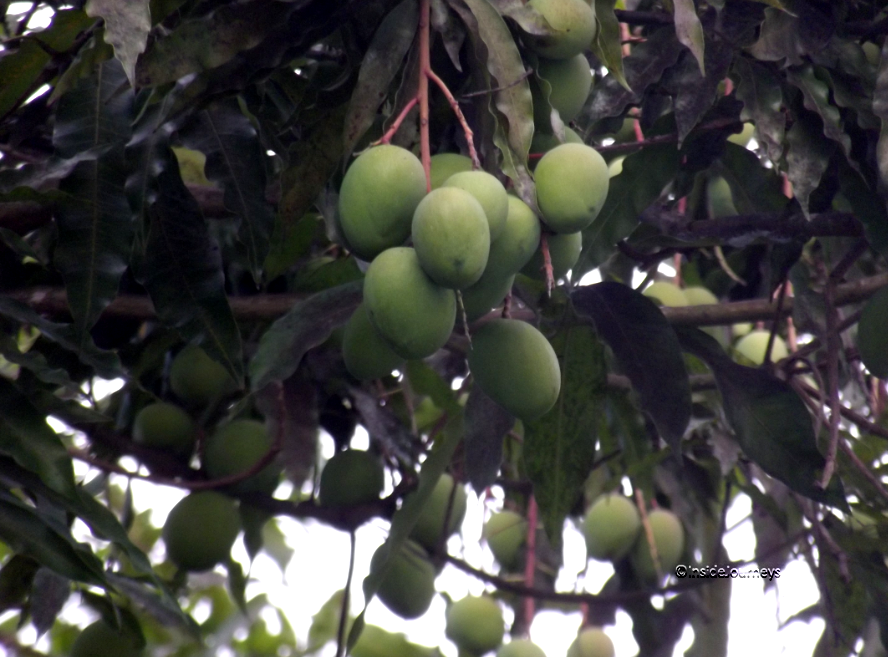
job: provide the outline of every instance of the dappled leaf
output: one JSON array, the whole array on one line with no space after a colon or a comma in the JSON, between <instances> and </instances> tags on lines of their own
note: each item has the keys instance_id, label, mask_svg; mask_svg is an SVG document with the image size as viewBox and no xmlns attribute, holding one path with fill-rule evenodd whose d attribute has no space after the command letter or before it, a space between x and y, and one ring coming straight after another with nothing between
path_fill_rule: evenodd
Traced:
<instances>
[{"instance_id":1,"label":"dappled leaf","mask_svg":"<svg viewBox=\"0 0 888 657\"><path fill-rule=\"evenodd\" d=\"M701 76L705 76L704 55L705 46L703 29L696 11L694 0L673 0L675 30L678 40L691 51L698 64Z\"/></svg>"},{"instance_id":2,"label":"dappled leaf","mask_svg":"<svg viewBox=\"0 0 888 657\"><path fill-rule=\"evenodd\" d=\"M249 364L252 390L260 390L273 381L281 381L289 377L296 369L307 351L327 339L333 329L344 324L361 301L363 290L363 281L356 281L315 294L298 303L286 314L274 322L262 336L256 353Z\"/></svg>"},{"instance_id":3,"label":"dappled leaf","mask_svg":"<svg viewBox=\"0 0 888 657\"><path fill-rule=\"evenodd\" d=\"M839 479L834 476L828 489L823 490L818 483L826 460L818 450L811 416L803 401L790 386L763 369L746 367L731 360L714 338L699 330L682 327L676 330L685 350L705 361L713 372L723 401L725 414L744 453L767 473L781 481L798 493L815 500L833 505L845 506L844 493Z\"/></svg>"},{"instance_id":4,"label":"dappled leaf","mask_svg":"<svg viewBox=\"0 0 888 657\"><path fill-rule=\"evenodd\" d=\"M362 61L357 82L349 103L348 112L345 119L344 152L350 154L356 143L372 124L378 109L385 100L388 88L402 64L413 41L418 23L418 4L413 0L403 0L400 4L387 14L375 33Z\"/></svg>"},{"instance_id":5,"label":"dappled leaf","mask_svg":"<svg viewBox=\"0 0 888 657\"><path fill-rule=\"evenodd\" d=\"M88 0L86 7L87 14L92 17L101 17L104 21L104 40L114 48L115 55L122 65L131 86L135 88L135 66L139 55L144 51L151 27L150 0Z\"/></svg>"},{"instance_id":6,"label":"dappled leaf","mask_svg":"<svg viewBox=\"0 0 888 657\"><path fill-rule=\"evenodd\" d=\"M503 440L508 431L515 425L515 418L487 395L479 386L475 385L470 392L465 408L465 436L464 440L465 460L465 468L468 480L474 490L481 491L493 484L499 471L503 453Z\"/></svg>"},{"instance_id":7,"label":"dappled leaf","mask_svg":"<svg viewBox=\"0 0 888 657\"><path fill-rule=\"evenodd\" d=\"M649 414L661 435L672 448L675 455L680 455L680 443L690 418L691 404L689 379L679 344L674 331L654 302L626 285L612 282L605 282L579 288L572 294L572 300L578 314L587 316L592 319L601 338L612 350L619 367L628 378L639 395L642 409Z\"/></svg>"},{"instance_id":8,"label":"dappled leaf","mask_svg":"<svg viewBox=\"0 0 888 657\"><path fill-rule=\"evenodd\" d=\"M185 145L206 155L205 173L210 180L224 189L224 204L239 220L238 238L245 248L254 280L258 284L261 280L261 270L269 249L269 236L272 230L274 215L266 199L265 157L256 131L249 119L243 114L235 101L226 101L214 104L196 114L191 122L177 133Z\"/></svg>"},{"instance_id":9,"label":"dappled leaf","mask_svg":"<svg viewBox=\"0 0 888 657\"><path fill-rule=\"evenodd\" d=\"M835 147L823 138L816 126L817 119L809 114L800 115L786 135L788 147L787 158L787 176L793 185L793 193L797 197L805 216L809 215L809 198L819 185L822 177L826 170Z\"/></svg>"},{"instance_id":10,"label":"dappled leaf","mask_svg":"<svg viewBox=\"0 0 888 657\"><path fill-rule=\"evenodd\" d=\"M786 118L782 112L783 96L780 80L766 67L752 60L742 57L736 57L733 69L737 77L736 95L745 104L740 118L751 121L755 124L757 138L767 149L768 155L773 162L779 162L783 152Z\"/></svg>"},{"instance_id":11,"label":"dappled leaf","mask_svg":"<svg viewBox=\"0 0 888 657\"><path fill-rule=\"evenodd\" d=\"M816 77L813 67L809 65L796 69L788 69L786 78L802 92L805 108L814 113L819 117L822 123L822 134L841 146L846 158L850 158L851 144L850 138L845 131L841 115L837 107L831 103L829 86ZM857 166L849 159L855 167Z\"/></svg>"},{"instance_id":12,"label":"dappled leaf","mask_svg":"<svg viewBox=\"0 0 888 657\"><path fill-rule=\"evenodd\" d=\"M631 90L624 75L623 68L622 38L620 24L614 13L615 0L595 0L594 5L595 15L598 28L596 35L591 47L592 51L618 83L627 90Z\"/></svg>"},{"instance_id":13,"label":"dappled leaf","mask_svg":"<svg viewBox=\"0 0 888 657\"><path fill-rule=\"evenodd\" d=\"M564 520L582 494L582 487L594 464L597 444L597 422L604 408L606 377L603 347L591 326L579 324L564 326L552 337L551 342L561 366L561 391L554 407L539 419L524 424L525 434L522 454L549 540L555 547L560 546Z\"/></svg>"}]
</instances>

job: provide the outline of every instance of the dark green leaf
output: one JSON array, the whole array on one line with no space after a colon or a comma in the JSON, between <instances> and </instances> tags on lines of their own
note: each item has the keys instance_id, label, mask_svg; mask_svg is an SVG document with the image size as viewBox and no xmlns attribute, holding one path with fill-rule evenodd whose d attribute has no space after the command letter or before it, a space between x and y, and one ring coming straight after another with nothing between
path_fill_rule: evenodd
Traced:
<instances>
[{"instance_id":1,"label":"dark green leaf","mask_svg":"<svg viewBox=\"0 0 888 657\"><path fill-rule=\"evenodd\" d=\"M448 413L460 413L460 406L457 401L456 396L450 385L427 364L419 360L411 360L406 363L405 371L410 387L415 394L430 397L438 408Z\"/></svg>"},{"instance_id":2,"label":"dark green leaf","mask_svg":"<svg viewBox=\"0 0 888 657\"><path fill-rule=\"evenodd\" d=\"M462 71L462 65L460 61L460 53L466 37L466 33L448 9L446 0L431 0L431 24L434 31L438 33L453 65L457 70Z\"/></svg>"},{"instance_id":3,"label":"dark green leaf","mask_svg":"<svg viewBox=\"0 0 888 657\"><path fill-rule=\"evenodd\" d=\"M705 77L704 56L705 45L703 29L696 11L694 0L673 0L675 29L678 40L691 51L697 61L701 75Z\"/></svg>"},{"instance_id":4,"label":"dark green leaf","mask_svg":"<svg viewBox=\"0 0 888 657\"><path fill-rule=\"evenodd\" d=\"M404 0L389 12L377 30L362 60L357 82L351 97L345 121L344 146L343 151L347 154L351 153L355 145L372 124L378 109L385 100L391 83L402 64L413 41L418 24L419 5L413 0Z\"/></svg>"},{"instance_id":5,"label":"dark green leaf","mask_svg":"<svg viewBox=\"0 0 888 657\"><path fill-rule=\"evenodd\" d=\"M623 70L622 38L620 24L614 13L615 0L595 0L594 7L598 29L591 48L596 57L605 65L610 73L619 84L628 91L632 91L625 78Z\"/></svg>"},{"instance_id":6,"label":"dark green leaf","mask_svg":"<svg viewBox=\"0 0 888 657\"><path fill-rule=\"evenodd\" d=\"M71 196L71 201L58 204L55 214L58 231L58 245L55 251L55 263L65 280L68 303L82 341L89 340L88 332L104 309L116 295L121 277L127 266L133 235L132 222L125 193L125 171L124 146L129 138L133 98L119 62L112 60L100 66L93 75L84 78L60 100L53 135L53 142L59 156L69 158L92 149L104 150L98 158L81 161L61 183L59 190Z\"/></svg>"},{"instance_id":7,"label":"dark green leaf","mask_svg":"<svg viewBox=\"0 0 888 657\"><path fill-rule=\"evenodd\" d=\"M843 487L837 477L833 477L828 490L823 490L818 483L826 460L818 450L811 417L804 403L790 386L765 370L746 367L732 361L713 337L699 330L681 327L677 330L683 349L705 361L713 372L723 401L725 414L738 442L746 455L766 472L802 495L827 504L845 506Z\"/></svg>"},{"instance_id":8,"label":"dark green leaf","mask_svg":"<svg viewBox=\"0 0 888 657\"><path fill-rule=\"evenodd\" d=\"M782 210L786 205L788 200L782 191L782 178L775 170L765 168L755 154L744 147L727 141L722 157L719 171L729 184L733 201L739 214L754 214L758 212L772 212Z\"/></svg>"},{"instance_id":9,"label":"dark green leaf","mask_svg":"<svg viewBox=\"0 0 888 657\"><path fill-rule=\"evenodd\" d=\"M493 484L499 471L502 460L503 444L504 435L515 425L515 418L483 392L479 386L473 386L466 403L465 412L465 436L464 440L465 466L467 477L474 490L481 491Z\"/></svg>"},{"instance_id":10,"label":"dark green leaf","mask_svg":"<svg viewBox=\"0 0 888 657\"><path fill-rule=\"evenodd\" d=\"M809 198L819 185L834 150L834 144L824 139L814 116L806 113L798 117L786 136L788 146L787 161L787 175L793 186L793 192L806 216L809 214Z\"/></svg>"},{"instance_id":11,"label":"dark green leaf","mask_svg":"<svg viewBox=\"0 0 888 657\"><path fill-rule=\"evenodd\" d=\"M327 339L333 329L345 323L362 299L363 281L355 281L350 283L316 294L296 304L289 312L273 323L261 338L257 351L250 364L251 383L253 390L260 390L270 383L288 378L296 369L307 351Z\"/></svg>"},{"instance_id":12,"label":"dark green leaf","mask_svg":"<svg viewBox=\"0 0 888 657\"><path fill-rule=\"evenodd\" d=\"M274 215L266 199L265 157L257 133L249 119L242 112L235 100L218 102L196 114L191 122L178 133L185 145L206 155L205 173L209 180L224 188L224 206L239 219L238 239L245 246L254 280L257 284L261 281L261 269L269 250L269 237L274 221Z\"/></svg>"},{"instance_id":13,"label":"dark green leaf","mask_svg":"<svg viewBox=\"0 0 888 657\"><path fill-rule=\"evenodd\" d=\"M562 375L561 392L554 407L539 419L525 423L525 434L522 454L549 540L556 547L560 546L564 520L582 494L583 486L594 464L596 452L598 420L603 411L606 385L606 372L603 347L593 329L587 325L571 325L560 329L550 341L558 357Z\"/></svg>"},{"instance_id":14,"label":"dark green leaf","mask_svg":"<svg viewBox=\"0 0 888 657\"><path fill-rule=\"evenodd\" d=\"M36 350L22 352L14 339L5 334L0 334L0 353L6 360L29 370L35 374L40 380L60 386L72 388L76 386L64 369L52 367L47 361L43 354Z\"/></svg>"},{"instance_id":15,"label":"dark green leaf","mask_svg":"<svg viewBox=\"0 0 888 657\"><path fill-rule=\"evenodd\" d=\"M160 594L148 587L141 581L114 573L107 573L107 579L115 588L132 600L147 613L163 625L180 628L187 633L194 639L199 639L201 635L201 630L190 616L183 612L173 596L164 588Z\"/></svg>"},{"instance_id":16,"label":"dark green leaf","mask_svg":"<svg viewBox=\"0 0 888 657\"><path fill-rule=\"evenodd\" d=\"M883 185L888 185L888 42L883 47L878 69L875 88L872 101L872 111L881 121L880 135L876 153L880 177Z\"/></svg>"},{"instance_id":17,"label":"dark green leaf","mask_svg":"<svg viewBox=\"0 0 888 657\"><path fill-rule=\"evenodd\" d=\"M764 145L772 162L779 162L783 154L786 117L781 111L783 96L780 80L766 67L745 57L736 57L734 64L734 71L737 77L736 95L745 104L740 118L751 121L755 124L757 140Z\"/></svg>"},{"instance_id":18,"label":"dark green leaf","mask_svg":"<svg viewBox=\"0 0 888 657\"><path fill-rule=\"evenodd\" d=\"M48 568L40 568L34 577L29 607L33 624L39 635L43 634L52 627L69 597L71 592L71 584L67 577L59 574Z\"/></svg>"},{"instance_id":19,"label":"dark green leaf","mask_svg":"<svg viewBox=\"0 0 888 657\"><path fill-rule=\"evenodd\" d=\"M590 317L594 322L599 335L613 352L619 367L629 378L639 395L642 409L650 415L659 432L677 455L681 455L680 444L691 415L691 399L688 375L676 334L659 309L651 300L633 289L618 283L604 282L577 289L572 295L573 303L578 313Z\"/></svg>"},{"instance_id":20,"label":"dark green leaf","mask_svg":"<svg viewBox=\"0 0 888 657\"><path fill-rule=\"evenodd\" d=\"M240 563L230 558L226 564L228 575L228 588L232 598L245 616L248 614L247 603L245 598L246 578Z\"/></svg>"},{"instance_id":21,"label":"dark green leaf","mask_svg":"<svg viewBox=\"0 0 888 657\"><path fill-rule=\"evenodd\" d=\"M115 55L122 65L131 86L135 88L135 66L139 55L144 51L151 27L150 0L130 0L123 2L119 0L90 0L86 7L87 13L93 17L101 17L104 21L104 40L114 48Z\"/></svg>"},{"instance_id":22,"label":"dark green leaf","mask_svg":"<svg viewBox=\"0 0 888 657\"><path fill-rule=\"evenodd\" d=\"M877 192L868 184L860 173L844 162L840 163L839 176L840 189L850 205L854 214L865 226L865 232L870 245L873 249L884 255L888 255L888 213L885 202Z\"/></svg>"},{"instance_id":23,"label":"dark green leaf","mask_svg":"<svg viewBox=\"0 0 888 657\"><path fill-rule=\"evenodd\" d=\"M837 107L831 103L829 86L816 77L813 67L809 65L796 69L788 69L786 78L802 92L805 108L814 113L821 119L822 126L819 130L821 136L825 135L829 139L840 145L846 157L850 159L851 141L844 127L841 115Z\"/></svg>"},{"instance_id":24,"label":"dark green leaf","mask_svg":"<svg viewBox=\"0 0 888 657\"><path fill-rule=\"evenodd\" d=\"M733 48L723 41L710 39L707 43L708 55L708 65L705 75L701 75L700 66L685 53L671 72L670 81L674 96L673 104L680 146L691 131L712 107L716 100L719 84L723 82L734 54Z\"/></svg>"},{"instance_id":25,"label":"dark green leaf","mask_svg":"<svg viewBox=\"0 0 888 657\"><path fill-rule=\"evenodd\" d=\"M820 52L826 46L833 34L835 25L832 13L827 14L817 8L813 3L803 2L792 2L792 13L769 7L765 11L765 19L761 26L759 38L748 50L758 60L780 62L785 59L788 65L800 65L805 55Z\"/></svg>"},{"instance_id":26,"label":"dark green leaf","mask_svg":"<svg viewBox=\"0 0 888 657\"><path fill-rule=\"evenodd\" d=\"M13 608L21 608L25 602L30 591L34 577L40 565L30 557L19 554L11 557L0 570L0 613Z\"/></svg>"}]
</instances>

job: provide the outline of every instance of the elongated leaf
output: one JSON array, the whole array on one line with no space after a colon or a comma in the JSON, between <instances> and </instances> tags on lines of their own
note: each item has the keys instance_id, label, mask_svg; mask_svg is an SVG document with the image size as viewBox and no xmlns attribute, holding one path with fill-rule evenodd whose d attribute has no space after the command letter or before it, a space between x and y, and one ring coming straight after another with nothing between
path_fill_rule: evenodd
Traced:
<instances>
[{"instance_id":1,"label":"elongated leaf","mask_svg":"<svg viewBox=\"0 0 888 657\"><path fill-rule=\"evenodd\" d=\"M29 607L35 628L40 636L49 630L55 622L71 592L71 584L67 577L59 574L48 568L40 568L34 578Z\"/></svg>"},{"instance_id":2,"label":"elongated leaf","mask_svg":"<svg viewBox=\"0 0 888 657\"><path fill-rule=\"evenodd\" d=\"M683 348L706 362L714 374L723 402L725 414L744 453L767 473L784 483L795 491L819 502L846 507L843 488L838 478L834 476L827 490L820 489L819 482L825 459L818 450L811 417L804 403L790 386L763 369L745 367L731 360L714 338L698 329L680 327L677 332Z\"/></svg>"},{"instance_id":3,"label":"elongated leaf","mask_svg":"<svg viewBox=\"0 0 888 657\"><path fill-rule=\"evenodd\" d=\"M867 183L859 172L851 168L846 162L840 167L839 182L843 194L850 204L855 215L864 225L867 238L872 248L884 255L888 255L888 213L884 200Z\"/></svg>"},{"instance_id":4,"label":"elongated leaf","mask_svg":"<svg viewBox=\"0 0 888 657\"><path fill-rule=\"evenodd\" d=\"M76 497L72 462L64 446L55 433L46 422L46 419L12 383L4 378L0 378L0 439L0 452L12 457L22 467L35 473L43 480L48 487L66 497Z\"/></svg>"},{"instance_id":5,"label":"elongated leaf","mask_svg":"<svg viewBox=\"0 0 888 657\"><path fill-rule=\"evenodd\" d=\"M399 5L389 12L375 33L362 61L357 83L351 97L345 121L344 152L349 155L361 137L372 124L377 111L386 98L388 89L397 72L401 66L414 39L418 23L419 5L413 0L403 0Z\"/></svg>"},{"instance_id":6,"label":"elongated leaf","mask_svg":"<svg viewBox=\"0 0 888 657\"><path fill-rule=\"evenodd\" d=\"M788 201L782 190L782 179L774 169L766 169L755 154L744 147L727 141L721 160L719 171L729 184L732 198L739 214L754 214L758 212L771 212L783 210Z\"/></svg>"},{"instance_id":7,"label":"elongated leaf","mask_svg":"<svg viewBox=\"0 0 888 657\"><path fill-rule=\"evenodd\" d=\"M628 91L631 91L623 71L622 38L620 24L614 13L615 0L595 0L594 5L595 13L598 29L591 49L596 56L606 67L610 73L619 84Z\"/></svg>"},{"instance_id":8,"label":"elongated leaf","mask_svg":"<svg viewBox=\"0 0 888 657\"><path fill-rule=\"evenodd\" d=\"M449 413L460 413L460 406L457 401L455 393L444 379L440 376L428 365L422 361L414 360L406 362L405 372L414 393L430 397L437 408Z\"/></svg>"},{"instance_id":9,"label":"elongated leaf","mask_svg":"<svg viewBox=\"0 0 888 657\"><path fill-rule=\"evenodd\" d=\"M552 339L552 344L558 357L562 376L561 392L555 406L541 418L525 424L524 444L522 453L527 473L532 482L535 495L549 540L556 547L560 546L564 520L582 494L583 486L595 461L598 421L604 409L606 389L606 371L603 347L594 330L588 324L563 327Z\"/></svg>"},{"instance_id":10,"label":"elongated leaf","mask_svg":"<svg viewBox=\"0 0 888 657\"><path fill-rule=\"evenodd\" d=\"M226 296L219 249L211 237L199 205L182 181L175 156L168 145L166 126L154 131L154 115L146 114L127 150L127 159L137 164L127 183L130 205L142 225L133 264L137 277L149 293L161 321L177 330L187 340L202 340L202 346L210 356L222 364L239 383L243 380L242 348L239 331Z\"/></svg>"},{"instance_id":11,"label":"elongated leaf","mask_svg":"<svg viewBox=\"0 0 888 657\"><path fill-rule=\"evenodd\" d=\"M35 575L40 565L31 558L20 554L11 557L0 569L0 611L4 612L13 608L20 608L26 601Z\"/></svg>"},{"instance_id":12,"label":"elongated leaf","mask_svg":"<svg viewBox=\"0 0 888 657\"><path fill-rule=\"evenodd\" d=\"M736 95L745 104L740 118L751 121L755 124L757 138L767 149L771 162L779 162L783 153L786 117L780 110L783 102L783 94L779 79L767 68L750 59L743 57L736 57L733 69L737 77Z\"/></svg>"},{"instance_id":13,"label":"elongated leaf","mask_svg":"<svg viewBox=\"0 0 888 657\"><path fill-rule=\"evenodd\" d=\"M104 40L114 48L115 55L122 65L131 86L135 87L135 68L138 57L145 49L151 27L150 0L88 0L85 10L89 16L102 18L105 24Z\"/></svg>"},{"instance_id":14,"label":"elongated leaf","mask_svg":"<svg viewBox=\"0 0 888 657\"><path fill-rule=\"evenodd\" d=\"M668 183L674 179L682 156L673 144L665 144L648 147L625 158L622 173L611 179L606 200L599 214L590 226L583 231L583 251L572 276L577 280L585 273L599 265L613 252L616 243L628 236L637 227L639 215L659 198Z\"/></svg>"},{"instance_id":15,"label":"elongated leaf","mask_svg":"<svg viewBox=\"0 0 888 657\"><path fill-rule=\"evenodd\" d=\"M691 51L697 61L701 75L705 76L704 56L705 46L703 29L700 20L697 15L694 0L673 0L675 29L678 40Z\"/></svg>"},{"instance_id":16,"label":"elongated leaf","mask_svg":"<svg viewBox=\"0 0 888 657\"><path fill-rule=\"evenodd\" d=\"M36 351L30 351L22 352L15 340L4 334L0 334L0 353L6 360L29 370L35 374L40 380L60 386L73 388L75 384L64 369L52 367L47 361L44 355Z\"/></svg>"},{"instance_id":17,"label":"elongated leaf","mask_svg":"<svg viewBox=\"0 0 888 657\"><path fill-rule=\"evenodd\" d=\"M786 135L789 150L786 158L788 167L787 175L793 186L793 193L797 197L805 215L809 216L809 197L819 185L822 177L826 170L835 147L831 142L824 140L817 124L817 119L808 113L798 118Z\"/></svg>"},{"instance_id":18,"label":"elongated leaf","mask_svg":"<svg viewBox=\"0 0 888 657\"><path fill-rule=\"evenodd\" d=\"M83 79L60 100L52 140L59 156L68 158L91 149L104 149L98 158L81 161L61 183L59 189L71 196L73 202L59 203L55 213L59 236L54 262L65 280L68 303L82 343L102 311L116 295L120 279L127 266L133 235L132 223L125 193L125 171L124 146L129 139L133 97L119 62L112 60L98 67L94 74Z\"/></svg>"},{"instance_id":19,"label":"elongated leaf","mask_svg":"<svg viewBox=\"0 0 888 657\"><path fill-rule=\"evenodd\" d=\"M846 157L856 169L856 164L850 159L851 141L845 130L839 110L830 100L830 90L827 84L816 77L813 67L809 65L796 69L788 69L786 78L802 92L805 108L819 116L822 122L821 130L823 135L840 145Z\"/></svg>"},{"instance_id":20,"label":"elongated leaf","mask_svg":"<svg viewBox=\"0 0 888 657\"><path fill-rule=\"evenodd\" d=\"M496 143L510 165L505 172L513 181L521 196L533 198L529 175L525 169L534 129L532 96L520 53L512 35L504 21L488 0L466 0L465 4L469 7L476 21L477 33L487 52L483 58L497 90L493 95L494 106L505 117L507 124L501 126L506 136L506 143ZM468 24L470 31L475 27Z\"/></svg>"},{"instance_id":21,"label":"elongated leaf","mask_svg":"<svg viewBox=\"0 0 888 657\"><path fill-rule=\"evenodd\" d=\"M465 466L468 480L475 491L482 491L494 483L502 461L503 438L515 423L515 418L483 392L479 386L473 386L466 403L465 412L465 436L464 440Z\"/></svg>"},{"instance_id":22,"label":"elongated leaf","mask_svg":"<svg viewBox=\"0 0 888 657\"><path fill-rule=\"evenodd\" d=\"M210 180L224 189L224 204L239 220L238 240L245 246L254 280L259 285L263 265L269 249L269 238L274 220L274 215L266 199L265 157L257 133L249 119L242 113L236 101L232 100L217 103L198 113L190 123L178 133L185 145L206 155L205 173Z\"/></svg>"},{"instance_id":23,"label":"elongated leaf","mask_svg":"<svg viewBox=\"0 0 888 657\"><path fill-rule=\"evenodd\" d=\"M307 351L327 339L333 329L345 323L360 302L363 290L363 281L356 281L316 294L296 304L289 312L273 323L261 338L257 351L250 364L251 383L253 390L260 390L270 383L288 378L296 369Z\"/></svg>"},{"instance_id":24,"label":"elongated leaf","mask_svg":"<svg viewBox=\"0 0 888 657\"><path fill-rule=\"evenodd\" d=\"M884 44L882 49L872 103L872 111L881 120L881 127L879 140L876 153L880 177L883 185L888 185L888 44Z\"/></svg>"},{"instance_id":25,"label":"elongated leaf","mask_svg":"<svg viewBox=\"0 0 888 657\"><path fill-rule=\"evenodd\" d=\"M691 415L691 402L689 378L676 334L659 309L650 299L629 287L618 283L605 282L577 289L572 295L573 303L578 313L590 317L594 322L599 335L611 349L621 370L629 377L633 387L639 394L642 409L649 414L661 435L677 455L681 455L680 444Z\"/></svg>"}]
</instances>

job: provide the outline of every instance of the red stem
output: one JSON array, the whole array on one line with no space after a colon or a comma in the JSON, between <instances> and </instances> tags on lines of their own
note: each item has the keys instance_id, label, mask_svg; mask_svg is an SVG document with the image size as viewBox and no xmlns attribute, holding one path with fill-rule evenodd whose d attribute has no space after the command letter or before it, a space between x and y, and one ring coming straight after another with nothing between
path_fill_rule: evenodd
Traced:
<instances>
[{"instance_id":1,"label":"red stem","mask_svg":"<svg viewBox=\"0 0 888 657\"><path fill-rule=\"evenodd\" d=\"M529 499L527 515L528 523L527 538L526 542L527 548L526 553L525 574L524 572L525 586L529 589L533 589L535 583L536 557L536 536L538 517L538 510L535 498L531 495ZM535 599L530 596L526 596L524 602L524 612L526 627L529 629L535 614Z\"/></svg>"},{"instance_id":2,"label":"red stem","mask_svg":"<svg viewBox=\"0 0 888 657\"><path fill-rule=\"evenodd\" d=\"M429 125L428 81L427 72L431 70L430 61L430 0L420 0L419 47L419 67L420 71L417 96L419 101L421 160L426 174L427 186L427 191L431 191L430 162L431 157L430 148Z\"/></svg>"},{"instance_id":3,"label":"red stem","mask_svg":"<svg viewBox=\"0 0 888 657\"><path fill-rule=\"evenodd\" d=\"M554 275L548 243L548 238L546 233L541 233L540 246L544 262L544 268L546 283L547 293L550 297L555 285Z\"/></svg>"},{"instance_id":4,"label":"red stem","mask_svg":"<svg viewBox=\"0 0 888 657\"><path fill-rule=\"evenodd\" d=\"M380 139L375 144L388 144L403 122L407 115L419 101L419 97L417 96L412 98L402 110L392 125Z\"/></svg>"}]
</instances>

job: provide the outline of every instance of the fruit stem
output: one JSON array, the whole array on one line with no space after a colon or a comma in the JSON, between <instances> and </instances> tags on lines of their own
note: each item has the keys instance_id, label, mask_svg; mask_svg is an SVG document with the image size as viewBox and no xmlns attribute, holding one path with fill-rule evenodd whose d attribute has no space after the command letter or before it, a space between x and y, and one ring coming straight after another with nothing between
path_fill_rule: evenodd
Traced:
<instances>
[{"instance_id":1,"label":"fruit stem","mask_svg":"<svg viewBox=\"0 0 888 657\"><path fill-rule=\"evenodd\" d=\"M431 192L431 157L430 148L429 125L428 78L427 72L431 70L430 59L430 0L420 0L419 39L419 75L417 96L419 104L421 161L426 175L427 187L427 192Z\"/></svg>"},{"instance_id":2,"label":"fruit stem","mask_svg":"<svg viewBox=\"0 0 888 657\"><path fill-rule=\"evenodd\" d=\"M384 144L388 144L394 136L409 113L417 104L419 101L419 97L415 96L409 100L409 101L401 111L391 126L386 132L374 145Z\"/></svg>"},{"instance_id":3,"label":"fruit stem","mask_svg":"<svg viewBox=\"0 0 888 657\"><path fill-rule=\"evenodd\" d=\"M424 74L436 84L442 92L450 105L461 125L464 131L470 158L473 164L473 169L477 170L481 168L480 161L473 142L474 135L465 118L457 101L445 83L434 72L430 67L424 69Z\"/></svg>"},{"instance_id":4,"label":"fruit stem","mask_svg":"<svg viewBox=\"0 0 888 657\"><path fill-rule=\"evenodd\" d=\"M555 285L554 275L548 243L548 238L546 233L541 233L540 246L543 257L547 294L550 298Z\"/></svg>"},{"instance_id":5,"label":"fruit stem","mask_svg":"<svg viewBox=\"0 0 888 657\"><path fill-rule=\"evenodd\" d=\"M658 580L658 585L662 580L663 574L656 543L652 527L650 523L643 494L640 488L635 488L636 501L652 560Z\"/></svg>"},{"instance_id":6,"label":"fruit stem","mask_svg":"<svg viewBox=\"0 0 888 657\"><path fill-rule=\"evenodd\" d=\"M526 544L526 556L524 577L525 581L525 586L529 589L534 589L536 564L536 536L538 517L538 508L534 497L532 494L529 499L527 514L528 524ZM529 629L535 614L535 600L531 595L524 598L524 618L525 626Z\"/></svg>"}]
</instances>

